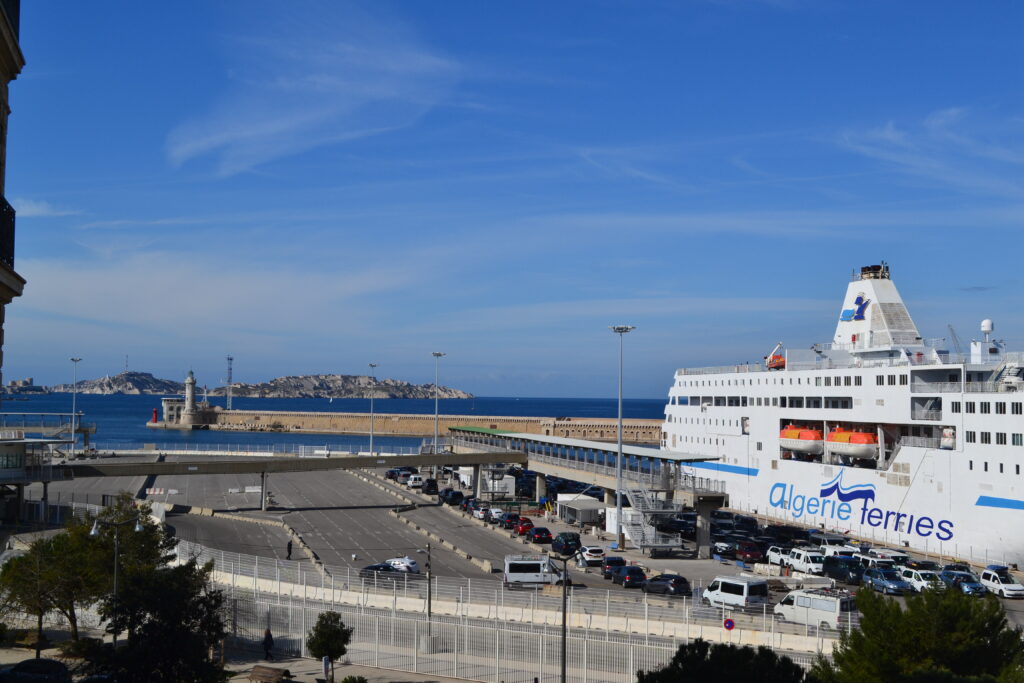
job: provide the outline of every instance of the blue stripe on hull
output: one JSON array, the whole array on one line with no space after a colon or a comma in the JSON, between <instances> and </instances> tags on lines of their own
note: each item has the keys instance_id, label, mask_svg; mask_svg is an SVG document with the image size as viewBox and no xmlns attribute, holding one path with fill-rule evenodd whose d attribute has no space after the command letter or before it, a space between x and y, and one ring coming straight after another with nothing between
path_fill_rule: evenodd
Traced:
<instances>
[{"instance_id":1,"label":"blue stripe on hull","mask_svg":"<svg viewBox=\"0 0 1024 683\"><path fill-rule=\"evenodd\" d=\"M1000 508L1011 509L1024 510L1024 500L1011 499L987 496L979 496L976 502L976 506L980 506Z\"/></svg>"},{"instance_id":2,"label":"blue stripe on hull","mask_svg":"<svg viewBox=\"0 0 1024 683\"><path fill-rule=\"evenodd\" d=\"M695 468L704 469L749 476L758 476L759 468L752 468L723 464L712 462L692 462L690 463L684 463L684 466L691 466Z\"/></svg>"}]
</instances>

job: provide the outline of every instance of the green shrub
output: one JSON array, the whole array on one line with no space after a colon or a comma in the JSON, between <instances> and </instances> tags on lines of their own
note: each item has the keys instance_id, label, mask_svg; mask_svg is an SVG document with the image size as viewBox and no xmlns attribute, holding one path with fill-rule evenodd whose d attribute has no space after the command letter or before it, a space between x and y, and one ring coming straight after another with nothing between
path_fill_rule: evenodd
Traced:
<instances>
[{"instance_id":1,"label":"green shrub","mask_svg":"<svg viewBox=\"0 0 1024 683\"><path fill-rule=\"evenodd\" d=\"M369 683L365 677L357 675L350 675L341 680L341 683Z\"/></svg>"}]
</instances>

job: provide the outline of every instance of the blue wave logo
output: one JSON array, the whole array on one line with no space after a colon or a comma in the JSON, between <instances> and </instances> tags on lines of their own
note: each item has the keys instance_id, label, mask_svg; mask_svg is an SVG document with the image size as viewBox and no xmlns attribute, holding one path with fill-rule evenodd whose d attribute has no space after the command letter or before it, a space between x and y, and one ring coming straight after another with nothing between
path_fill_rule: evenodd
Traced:
<instances>
[{"instance_id":1,"label":"blue wave logo","mask_svg":"<svg viewBox=\"0 0 1024 683\"><path fill-rule=\"evenodd\" d=\"M840 472L836 477L821 486L820 497L825 498L835 494L838 499L842 502L848 502L854 500L864 500L865 504L875 499L875 486L872 484L861 484L848 486L844 486L842 480L843 472Z\"/></svg>"},{"instance_id":2,"label":"blue wave logo","mask_svg":"<svg viewBox=\"0 0 1024 683\"><path fill-rule=\"evenodd\" d=\"M858 295L854 302L855 308L841 310L840 321L860 321L865 320L865 312L871 300L864 298L863 295Z\"/></svg>"}]
</instances>

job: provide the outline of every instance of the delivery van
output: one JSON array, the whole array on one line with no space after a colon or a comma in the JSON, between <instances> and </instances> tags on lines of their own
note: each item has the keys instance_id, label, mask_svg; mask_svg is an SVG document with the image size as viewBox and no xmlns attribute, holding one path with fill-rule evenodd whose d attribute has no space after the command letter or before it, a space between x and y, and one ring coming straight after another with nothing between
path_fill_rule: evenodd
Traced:
<instances>
[{"instance_id":1,"label":"delivery van","mask_svg":"<svg viewBox=\"0 0 1024 683\"><path fill-rule=\"evenodd\" d=\"M856 600L848 591L832 589L817 589L813 590L793 590L778 604L774 607L774 613L785 621L817 627L822 626L837 630L846 630L851 624L851 617L856 614Z\"/></svg>"},{"instance_id":2,"label":"delivery van","mask_svg":"<svg viewBox=\"0 0 1024 683\"><path fill-rule=\"evenodd\" d=\"M561 585L563 581L563 572L548 555L510 555L505 557L503 581L505 587L510 589L546 585ZM566 582L571 586L571 578Z\"/></svg>"},{"instance_id":3,"label":"delivery van","mask_svg":"<svg viewBox=\"0 0 1024 683\"><path fill-rule=\"evenodd\" d=\"M701 599L708 604L716 606L746 608L759 607L769 602L769 587L767 579L733 576L718 576L702 592Z\"/></svg>"}]
</instances>

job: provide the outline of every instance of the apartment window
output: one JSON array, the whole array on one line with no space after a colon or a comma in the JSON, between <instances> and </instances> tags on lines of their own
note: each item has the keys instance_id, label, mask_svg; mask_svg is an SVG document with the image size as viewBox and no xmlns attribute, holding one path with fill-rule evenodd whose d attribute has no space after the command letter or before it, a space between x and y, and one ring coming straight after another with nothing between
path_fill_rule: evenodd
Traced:
<instances>
[{"instance_id":1,"label":"apartment window","mask_svg":"<svg viewBox=\"0 0 1024 683\"><path fill-rule=\"evenodd\" d=\"M1013 402L1011 405L1011 411L1013 415L1022 415L1022 408L1024 405L1022 402Z\"/></svg>"},{"instance_id":2,"label":"apartment window","mask_svg":"<svg viewBox=\"0 0 1024 683\"><path fill-rule=\"evenodd\" d=\"M980 414L989 414L991 411L991 404L988 402L980 402Z\"/></svg>"},{"instance_id":3,"label":"apartment window","mask_svg":"<svg viewBox=\"0 0 1024 683\"><path fill-rule=\"evenodd\" d=\"M901 374L903 375L900 375L900 379L899 384L903 386L908 385L909 381L909 376L905 374Z\"/></svg>"},{"instance_id":4,"label":"apartment window","mask_svg":"<svg viewBox=\"0 0 1024 683\"><path fill-rule=\"evenodd\" d=\"M1006 433L996 433L996 445L1006 445L1007 443Z\"/></svg>"},{"instance_id":5,"label":"apartment window","mask_svg":"<svg viewBox=\"0 0 1024 683\"><path fill-rule=\"evenodd\" d=\"M972 414L976 412L975 407L976 409L975 403L971 401L965 402L965 413Z\"/></svg>"},{"instance_id":6,"label":"apartment window","mask_svg":"<svg viewBox=\"0 0 1024 683\"><path fill-rule=\"evenodd\" d=\"M1006 402L995 402L995 414L1006 414Z\"/></svg>"},{"instance_id":7,"label":"apartment window","mask_svg":"<svg viewBox=\"0 0 1024 683\"><path fill-rule=\"evenodd\" d=\"M862 376L859 376L859 375L854 378L854 382L856 386L862 386Z\"/></svg>"},{"instance_id":8,"label":"apartment window","mask_svg":"<svg viewBox=\"0 0 1024 683\"><path fill-rule=\"evenodd\" d=\"M953 401L955 402L951 402L951 412L954 413L960 413L961 411L961 403L958 401Z\"/></svg>"},{"instance_id":9,"label":"apartment window","mask_svg":"<svg viewBox=\"0 0 1024 683\"><path fill-rule=\"evenodd\" d=\"M1024 446L1024 434L1018 433L1013 433L1011 436L1012 441L1012 445L1017 446Z\"/></svg>"},{"instance_id":10,"label":"apartment window","mask_svg":"<svg viewBox=\"0 0 1024 683\"><path fill-rule=\"evenodd\" d=\"M876 385L881 386L885 385L885 377L882 375L877 375L876 378Z\"/></svg>"},{"instance_id":11,"label":"apartment window","mask_svg":"<svg viewBox=\"0 0 1024 683\"><path fill-rule=\"evenodd\" d=\"M888 375L887 383L891 386L896 385L896 375Z\"/></svg>"},{"instance_id":12,"label":"apartment window","mask_svg":"<svg viewBox=\"0 0 1024 683\"><path fill-rule=\"evenodd\" d=\"M980 432L980 442L983 444L991 444L991 432Z\"/></svg>"},{"instance_id":13,"label":"apartment window","mask_svg":"<svg viewBox=\"0 0 1024 683\"><path fill-rule=\"evenodd\" d=\"M965 441L968 443L976 443L977 439L976 438L976 432L972 431L965 431Z\"/></svg>"}]
</instances>

